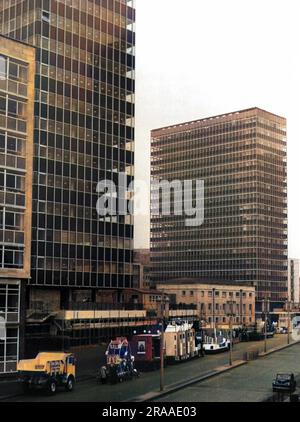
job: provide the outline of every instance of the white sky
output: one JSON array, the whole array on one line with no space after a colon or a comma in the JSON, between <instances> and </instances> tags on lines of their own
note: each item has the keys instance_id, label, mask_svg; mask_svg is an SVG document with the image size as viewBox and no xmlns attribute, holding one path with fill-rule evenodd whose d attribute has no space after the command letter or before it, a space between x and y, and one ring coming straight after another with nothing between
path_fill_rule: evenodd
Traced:
<instances>
[{"instance_id":1,"label":"white sky","mask_svg":"<svg viewBox=\"0 0 300 422\"><path fill-rule=\"evenodd\" d=\"M299 186L300 162L300 0L136 0L137 16L136 32L137 38L137 66L136 75L137 81L136 104L136 178L149 181L150 167L150 130L158 127L256 106L286 117L288 121L288 165L289 187L289 257L300 257L300 224L297 219L300 215ZM142 217L136 217L136 228L135 247L148 247L149 237L149 214Z\"/></svg>"}]
</instances>

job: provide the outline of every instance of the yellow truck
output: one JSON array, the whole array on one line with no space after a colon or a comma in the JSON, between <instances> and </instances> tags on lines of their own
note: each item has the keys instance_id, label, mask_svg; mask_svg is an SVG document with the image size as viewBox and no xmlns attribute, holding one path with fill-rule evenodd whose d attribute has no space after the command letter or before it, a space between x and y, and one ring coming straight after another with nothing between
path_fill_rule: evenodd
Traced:
<instances>
[{"instance_id":1,"label":"yellow truck","mask_svg":"<svg viewBox=\"0 0 300 422\"><path fill-rule=\"evenodd\" d=\"M76 363L74 355L70 353L56 352L42 352L37 355L35 359L22 360L18 362L17 369L19 382L21 382L25 393L32 389L45 389L51 394L55 394L58 386L64 386L67 391L72 391L75 383Z\"/></svg>"}]
</instances>

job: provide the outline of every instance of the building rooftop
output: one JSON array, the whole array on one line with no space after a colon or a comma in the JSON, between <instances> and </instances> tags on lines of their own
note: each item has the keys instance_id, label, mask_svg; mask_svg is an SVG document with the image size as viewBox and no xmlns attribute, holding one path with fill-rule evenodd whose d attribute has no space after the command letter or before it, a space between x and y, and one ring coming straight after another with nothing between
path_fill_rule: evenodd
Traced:
<instances>
[{"instance_id":1,"label":"building rooftop","mask_svg":"<svg viewBox=\"0 0 300 422\"><path fill-rule=\"evenodd\" d=\"M190 284L199 285L223 286L238 287L253 287L251 283L247 284L243 282L238 282L234 283L230 282L227 283L223 281L221 282L216 281L212 283L211 280L208 280L196 278L179 278L181 279L176 279L164 281L160 283L156 283L160 286L167 285L186 285Z\"/></svg>"},{"instance_id":2,"label":"building rooftop","mask_svg":"<svg viewBox=\"0 0 300 422\"><path fill-rule=\"evenodd\" d=\"M174 130L181 131L177 129L185 130L190 129L197 128L199 124L203 124L204 122L209 123L209 122L213 123L217 120L223 121L227 121L240 116L247 113L255 112L259 112L263 114L267 114L276 118L284 122L287 120L283 117L270 112L258 107L253 107L251 108L245 109L213 116L208 117L176 124L155 129L154 128L151 132L152 135L161 135L165 132Z\"/></svg>"}]
</instances>

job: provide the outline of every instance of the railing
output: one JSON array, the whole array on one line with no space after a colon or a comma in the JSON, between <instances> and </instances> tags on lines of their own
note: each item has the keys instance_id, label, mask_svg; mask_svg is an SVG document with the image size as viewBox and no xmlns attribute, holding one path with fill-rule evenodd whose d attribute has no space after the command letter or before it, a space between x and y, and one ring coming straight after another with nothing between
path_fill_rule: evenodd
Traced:
<instances>
[{"instance_id":1,"label":"railing","mask_svg":"<svg viewBox=\"0 0 300 422\"><path fill-rule=\"evenodd\" d=\"M195 310L197 309L197 305L195 304L170 304L169 306L169 310Z\"/></svg>"},{"instance_id":2,"label":"railing","mask_svg":"<svg viewBox=\"0 0 300 422\"><path fill-rule=\"evenodd\" d=\"M61 310L70 310L74 311L87 310L91 311L96 310L144 310L143 304L137 303L138 304L132 303L107 303L85 302L68 302L61 306ZM54 310L49 309L45 303L36 301L38 302L31 302L28 310L34 311L50 312Z\"/></svg>"},{"instance_id":3,"label":"railing","mask_svg":"<svg viewBox=\"0 0 300 422\"><path fill-rule=\"evenodd\" d=\"M144 309L143 304L127 303L128 304L116 303L111 304L103 303L87 302L83 303L79 302L69 302L63 306L64 311L65 310L119 310L142 310Z\"/></svg>"}]
</instances>

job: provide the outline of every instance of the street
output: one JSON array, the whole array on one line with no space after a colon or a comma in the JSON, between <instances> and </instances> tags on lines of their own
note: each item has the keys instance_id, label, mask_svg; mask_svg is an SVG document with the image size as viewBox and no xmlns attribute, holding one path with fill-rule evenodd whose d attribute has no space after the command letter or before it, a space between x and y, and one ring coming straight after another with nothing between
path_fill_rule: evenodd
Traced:
<instances>
[{"instance_id":1,"label":"street","mask_svg":"<svg viewBox=\"0 0 300 422\"><path fill-rule=\"evenodd\" d=\"M293 346L260 359L250 362L246 365L199 383L157 400L159 402L257 402L261 402L266 400L272 396L272 381L278 372L294 372L299 388L300 376L300 361L299 357L300 351L300 343Z\"/></svg>"},{"instance_id":2,"label":"street","mask_svg":"<svg viewBox=\"0 0 300 422\"><path fill-rule=\"evenodd\" d=\"M56 396L49 396L42 392L35 392L29 395L24 395L20 394L20 390L17 391L18 395L9 399L7 397L4 401L37 402L43 401L48 402L78 402L76 401L88 402L130 401L136 397L151 391L159 391L159 371L142 373L140 378L115 385L107 385L97 384L94 376L98 367L96 354L97 348L94 348L92 352L88 352L94 357L90 361L90 366L86 365L86 376L84 371L78 369L81 379L77 384L73 393L67 393L63 390L59 391ZM216 355L208 355L203 358L201 358L167 367L165 370L165 385L171 384L208 373L217 367L228 364L229 354L228 352ZM277 356L282 356L289 355L292 349L297 349L299 354L300 346L295 346L285 351L278 352L260 360L255 362L251 362L244 367L233 371L226 375L235 377L235 374L239 374L240 369L246 371L246 379L240 378L240 384L244 383L248 379L247 370L254 364L258 363L263 366L265 361L277 362ZM257 342L241 343L234 346L233 359L238 360L243 359L243 356L246 351L263 351L264 347L264 341ZM286 344L287 340L286 335L277 335L272 339L268 339L268 349L274 348ZM177 395L171 395L170 400L175 400L188 401L186 397L191 398L189 389L183 391L179 391ZM268 391L277 364L270 368L270 373L266 374L265 381L270 375L271 379L264 383ZM215 402L216 396L210 390L211 400ZM228 399L232 396L228 388ZM215 378L208 382L217 382ZM99 361L103 356L99 356ZM163 398L164 402L168 398Z\"/></svg>"}]
</instances>

